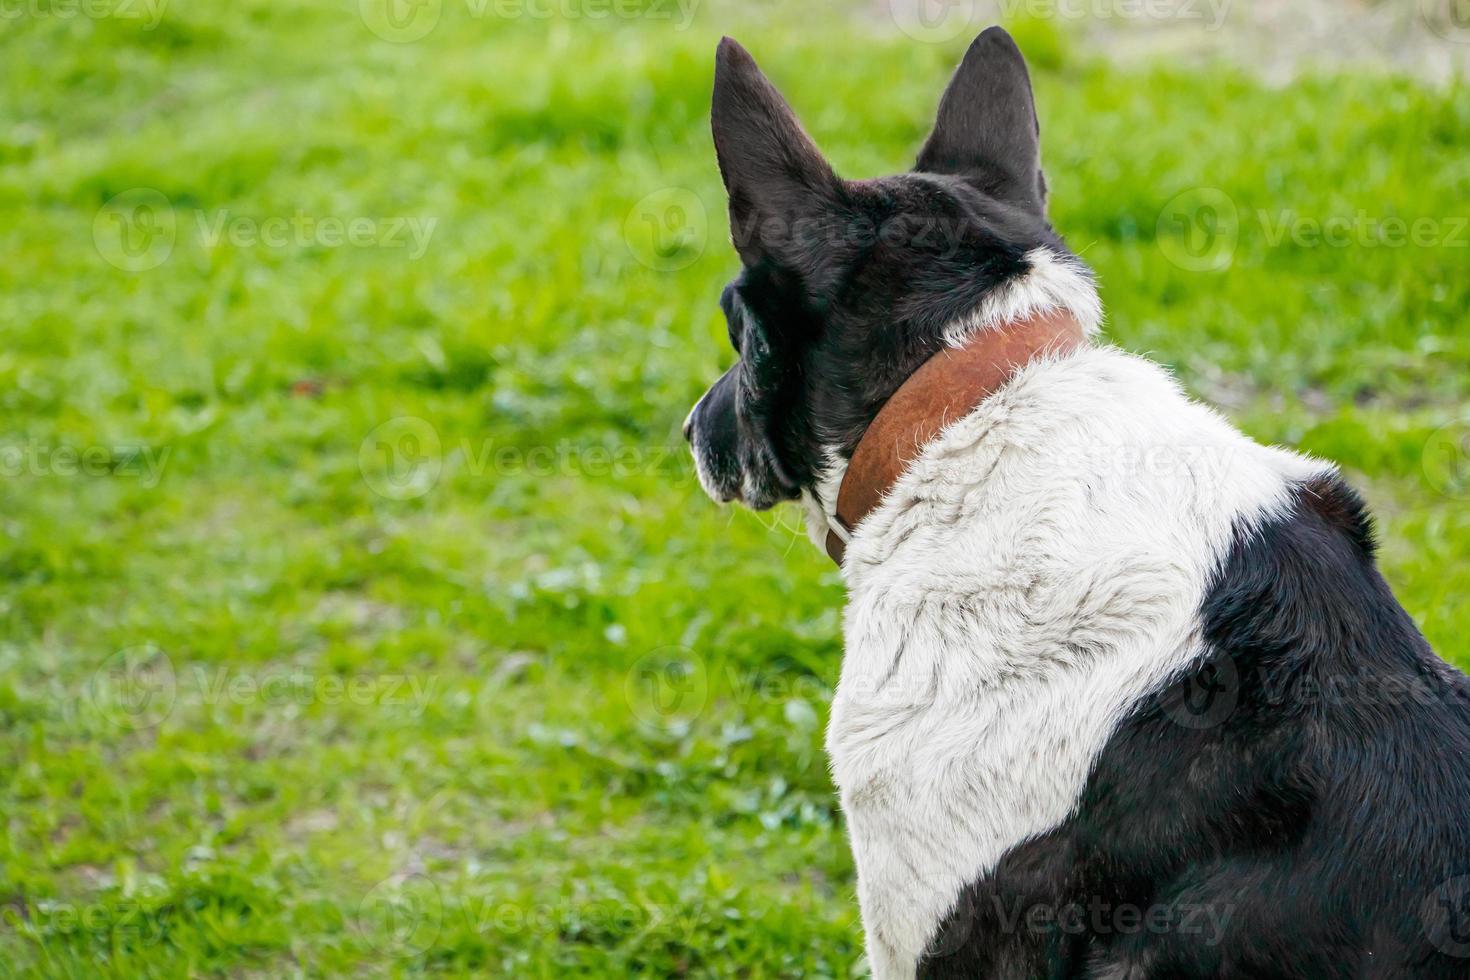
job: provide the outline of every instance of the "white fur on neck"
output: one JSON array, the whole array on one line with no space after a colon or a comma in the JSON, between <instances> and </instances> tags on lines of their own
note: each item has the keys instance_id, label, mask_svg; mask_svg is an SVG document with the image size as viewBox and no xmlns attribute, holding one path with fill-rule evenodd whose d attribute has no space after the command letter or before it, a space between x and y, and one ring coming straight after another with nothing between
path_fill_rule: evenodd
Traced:
<instances>
[{"instance_id":1,"label":"white fur on neck","mask_svg":"<svg viewBox=\"0 0 1470 980\"><path fill-rule=\"evenodd\" d=\"M1061 256L1046 247L1039 247L1027 253L1026 258L1031 267L1027 273L988 295L975 310L953 322L944 331L945 343L957 348L974 334L1061 308L1071 313L1081 326L1085 335L1091 337L1099 332L1103 318L1101 304L1091 272L1079 260Z\"/></svg>"},{"instance_id":2,"label":"white fur on neck","mask_svg":"<svg viewBox=\"0 0 1470 980\"><path fill-rule=\"evenodd\" d=\"M806 513L805 525L809 538L818 549L825 553L828 531L836 533L845 543L849 538L849 533L836 516L837 501L839 492L848 467L848 460L840 455L834 447L825 451L825 461L814 488L803 491L802 500Z\"/></svg>"},{"instance_id":3,"label":"white fur on neck","mask_svg":"<svg viewBox=\"0 0 1470 980\"><path fill-rule=\"evenodd\" d=\"M1025 255L1031 267L1027 273L988 296L977 308L946 327L943 336L947 345L957 348L976 333L1061 308L1071 312L1089 338L1096 335L1102 325L1102 308L1091 273L1077 260L1059 256L1048 248L1038 247ZM810 540L824 554L829 532L834 532L846 542L850 534L836 517L837 498L849 463L835 448L829 446L815 486L803 492L802 499L806 516L805 526Z\"/></svg>"}]
</instances>

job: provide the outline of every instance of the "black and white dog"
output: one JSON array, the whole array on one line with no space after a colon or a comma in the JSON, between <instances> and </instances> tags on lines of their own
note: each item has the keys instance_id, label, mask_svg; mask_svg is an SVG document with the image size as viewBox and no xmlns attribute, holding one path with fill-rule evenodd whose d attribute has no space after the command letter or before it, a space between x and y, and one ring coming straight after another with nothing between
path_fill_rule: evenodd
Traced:
<instances>
[{"instance_id":1,"label":"black and white dog","mask_svg":"<svg viewBox=\"0 0 1470 980\"><path fill-rule=\"evenodd\" d=\"M1162 367L1093 340L1102 315L1091 275L1047 223L1032 87L1020 52L1005 31L989 29L974 42L943 98L936 126L911 173L872 181L839 180L745 50L727 38L718 51L712 126L743 270L722 297L737 362L696 405L685 427L709 495L759 508L803 498L814 540L844 538L845 652L826 741L855 856L868 959L874 976L1165 978L1470 977L1470 682L1435 656L1376 570L1370 518L1330 464L1250 441L1213 411L1190 400ZM920 368L1017 324L1054 314L1078 325L1078 343L1033 356L913 453L873 508L847 528L838 500L868 429Z\"/></svg>"}]
</instances>

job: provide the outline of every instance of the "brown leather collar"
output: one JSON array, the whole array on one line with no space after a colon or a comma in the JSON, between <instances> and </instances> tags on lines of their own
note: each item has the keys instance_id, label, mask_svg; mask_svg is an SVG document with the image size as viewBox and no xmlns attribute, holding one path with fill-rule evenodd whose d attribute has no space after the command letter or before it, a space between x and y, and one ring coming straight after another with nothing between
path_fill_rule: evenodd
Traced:
<instances>
[{"instance_id":1,"label":"brown leather collar","mask_svg":"<svg viewBox=\"0 0 1470 980\"><path fill-rule=\"evenodd\" d=\"M835 519L849 532L878 506L912 460L948 424L966 416L983 401L1006 384L1021 368L1044 354L1071 352L1084 344L1084 331L1070 311L1055 309L1042 314L978 332L959 348L944 348L918 368L887 401L870 424L853 453L838 493ZM826 538L827 554L841 566L846 542L831 529Z\"/></svg>"}]
</instances>

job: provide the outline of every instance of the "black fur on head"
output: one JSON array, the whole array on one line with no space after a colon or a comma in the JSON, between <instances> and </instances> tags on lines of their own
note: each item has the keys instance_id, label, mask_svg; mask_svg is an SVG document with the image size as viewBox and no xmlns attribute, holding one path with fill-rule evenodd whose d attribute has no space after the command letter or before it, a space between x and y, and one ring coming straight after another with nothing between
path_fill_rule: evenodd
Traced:
<instances>
[{"instance_id":1,"label":"black fur on head","mask_svg":"<svg viewBox=\"0 0 1470 980\"><path fill-rule=\"evenodd\" d=\"M732 238L744 268L720 298L738 360L695 405L685 425L705 489L716 499L764 509L814 486L829 452L848 457L877 411L910 374L941 347L945 327L977 308L989 293L1029 271L1026 253L1041 246L1069 255L1047 222L1035 107L1025 62L1010 35L993 27L975 39L942 99L936 125L911 173L873 180L844 181L831 169L784 100L740 45L726 37L718 48L712 111L713 141L729 198Z\"/></svg>"}]
</instances>

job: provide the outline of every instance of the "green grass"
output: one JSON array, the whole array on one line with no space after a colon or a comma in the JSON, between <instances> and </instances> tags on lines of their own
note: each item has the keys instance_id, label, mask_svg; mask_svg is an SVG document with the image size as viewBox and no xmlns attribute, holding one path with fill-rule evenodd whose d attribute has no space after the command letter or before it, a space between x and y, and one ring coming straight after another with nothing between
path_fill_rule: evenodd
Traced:
<instances>
[{"instance_id":1,"label":"green grass","mask_svg":"<svg viewBox=\"0 0 1470 980\"><path fill-rule=\"evenodd\" d=\"M849 856L820 744L840 652L838 575L799 535L796 514L720 511L701 496L677 434L685 410L730 358L715 298L734 268L706 120L715 39L737 33L781 84L843 174L894 172L910 160L963 43L924 45L836 8L808 8L799 21L760 6L706 8L687 32L659 19L504 19L446 0L438 27L418 43L386 43L366 29L355 4L245 0L171 5L152 31L133 21L38 15L0 22L0 467L0 976L855 976L863 970ZM1337 457L1380 513L1386 575L1444 656L1470 664L1470 489L1460 423L1470 417L1469 234L1470 92L1348 74L1269 89L1225 70L1113 69L1086 59L1045 23L1015 25L1036 71L1056 226L1100 273L1114 341L1159 358L1256 436ZM1362 209L1372 227L1343 248L1275 237L1280 215L1351 219ZM1386 245L1373 239L1393 217L1434 221L1436 243ZM1228 266L1187 252L1210 228L1237 238ZM360 244L335 243L320 220L372 219ZM435 221L422 254L387 219ZM173 249L165 251L135 222L173 220ZM251 229L285 220L282 240L251 243Z\"/></svg>"}]
</instances>

